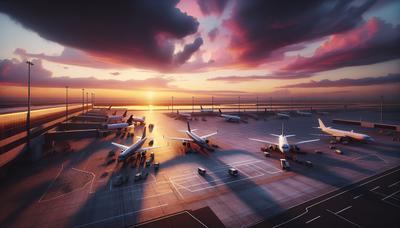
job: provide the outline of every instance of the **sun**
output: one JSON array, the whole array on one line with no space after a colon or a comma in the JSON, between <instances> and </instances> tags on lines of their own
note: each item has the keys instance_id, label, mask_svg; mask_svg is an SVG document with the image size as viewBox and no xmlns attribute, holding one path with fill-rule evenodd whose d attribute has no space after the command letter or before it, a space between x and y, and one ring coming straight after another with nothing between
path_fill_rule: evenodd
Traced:
<instances>
[{"instance_id":1,"label":"sun","mask_svg":"<svg viewBox=\"0 0 400 228\"><path fill-rule=\"evenodd\" d=\"M152 91L147 91L146 94L147 99L150 103L153 99L154 97L154 92Z\"/></svg>"}]
</instances>

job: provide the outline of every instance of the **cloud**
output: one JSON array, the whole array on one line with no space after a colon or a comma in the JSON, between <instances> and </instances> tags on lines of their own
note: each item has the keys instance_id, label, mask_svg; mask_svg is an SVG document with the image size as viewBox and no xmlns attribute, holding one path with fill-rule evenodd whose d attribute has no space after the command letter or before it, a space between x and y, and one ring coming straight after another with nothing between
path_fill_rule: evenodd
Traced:
<instances>
[{"instance_id":1,"label":"cloud","mask_svg":"<svg viewBox=\"0 0 400 228\"><path fill-rule=\"evenodd\" d=\"M295 84L282 86L276 88L310 88L333 87L342 87L363 86L384 85L391 84L400 83L400 73L395 73L397 74L389 74L385 76L373 77L368 77L364 78L354 79L345 78L337 80L331 80L327 79L319 81L314 81L312 80L309 82Z\"/></svg>"},{"instance_id":2,"label":"cloud","mask_svg":"<svg viewBox=\"0 0 400 228\"><path fill-rule=\"evenodd\" d=\"M313 74L305 73L301 73L281 72L275 72L275 73L268 75L261 75L241 76L225 76L215 77L207 79L207 81L222 81L230 83L239 83L251 81L262 80L286 80L295 79L308 78L312 76L313 76Z\"/></svg>"},{"instance_id":3,"label":"cloud","mask_svg":"<svg viewBox=\"0 0 400 228\"><path fill-rule=\"evenodd\" d=\"M355 1L322 1L318 0L290 1L274 1L256 0L252 1L244 0L238 0L233 9L232 17L223 23L232 31L230 46L231 51L235 53L240 61L250 64L259 64L269 57L272 52L286 46L314 40L322 37L347 31L357 26L363 22L362 14L370 8L375 2L375 0L368 0L360 4Z\"/></svg>"},{"instance_id":4,"label":"cloud","mask_svg":"<svg viewBox=\"0 0 400 228\"><path fill-rule=\"evenodd\" d=\"M209 40L213 42L218 34L219 33L219 29L217 28L213 28L215 29L210 30L208 33Z\"/></svg>"},{"instance_id":5,"label":"cloud","mask_svg":"<svg viewBox=\"0 0 400 228\"><path fill-rule=\"evenodd\" d=\"M201 37L199 37L195 39L193 43L185 45L184 49L180 52L175 55L175 61L174 59L175 64L181 65L182 64L189 60L193 53L197 51L203 43L203 41Z\"/></svg>"},{"instance_id":6,"label":"cloud","mask_svg":"<svg viewBox=\"0 0 400 228\"><path fill-rule=\"evenodd\" d=\"M345 67L371 64L390 60L400 58L400 27L385 22L377 18L371 18L368 22L361 26L345 33L334 35L327 41L320 46L311 57L298 57L295 62L288 65L282 70L293 71L303 71L314 72L330 70Z\"/></svg>"},{"instance_id":7,"label":"cloud","mask_svg":"<svg viewBox=\"0 0 400 228\"><path fill-rule=\"evenodd\" d=\"M67 47L78 49L85 52L89 55L100 58L109 63L135 66L166 71L174 68L174 44L178 41L197 32L199 24L195 18L181 12L176 6L179 0L149 0L121 1L117 3L112 3L105 1L98 1L94 3L90 1L50 1L28 2L16 0L17 1L1 1L0 6L0 11L7 14L25 27L34 31L44 38L61 44Z\"/></svg>"},{"instance_id":8,"label":"cloud","mask_svg":"<svg viewBox=\"0 0 400 228\"><path fill-rule=\"evenodd\" d=\"M215 14L220 15L226 7L228 0L197 0L197 4L198 4L200 9L203 14L204 15Z\"/></svg>"},{"instance_id":9,"label":"cloud","mask_svg":"<svg viewBox=\"0 0 400 228\"><path fill-rule=\"evenodd\" d=\"M33 87L63 87L68 85L72 88L96 88L119 89L127 90L136 89L156 88L161 89L175 89L168 84L173 80L163 78L155 77L142 80L137 80L133 79L124 81L120 80L112 80L114 79L103 80L92 77L78 78L65 76L61 77L53 77L51 72L43 68L41 60L35 59L31 61L35 64L31 69L31 82ZM27 82L27 64L23 61L15 59L10 60L6 59L4 60L0 60L0 85L9 85L26 86Z\"/></svg>"},{"instance_id":10,"label":"cloud","mask_svg":"<svg viewBox=\"0 0 400 228\"><path fill-rule=\"evenodd\" d=\"M120 75L120 73L118 72L112 72L109 74L116 76Z\"/></svg>"},{"instance_id":11,"label":"cloud","mask_svg":"<svg viewBox=\"0 0 400 228\"><path fill-rule=\"evenodd\" d=\"M63 64L80 66L87 67L103 69L112 68L126 68L130 65L123 65L115 63L110 63L95 56L91 56L82 51L76 49L65 47L60 55L47 55L43 53L37 54L32 53L28 53L25 49L19 48L15 49L14 54L18 55L23 59L33 58L37 58L48 61Z\"/></svg>"}]
</instances>

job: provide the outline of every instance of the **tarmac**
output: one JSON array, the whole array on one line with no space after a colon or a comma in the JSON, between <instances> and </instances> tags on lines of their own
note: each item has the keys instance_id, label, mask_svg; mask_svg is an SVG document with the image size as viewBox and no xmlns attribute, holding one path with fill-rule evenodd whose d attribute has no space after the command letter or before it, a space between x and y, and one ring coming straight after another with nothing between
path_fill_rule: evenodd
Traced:
<instances>
[{"instance_id":1,"label":"tarmac","mask_svg":"<svg viewBox=\"0 0 400 228\"><path fill-rule=\"evenodd\" d=\"M137 126L133 132L135 136L111 134L103 138L82 139L70 141L72 152L51 155L33 164L28 164L15 169L14 174L1 180L0 195L0 227L126 227L185 211L194 211L208 207L226 227L245 227L259 224L266 219L273 218L280 213L316 198L400 165L400 142L392 140L391 136L379 133L378 130L351 126L330 124L332 118L354 118L359 115L368 116L377 113L353 112L332 112L330 116L295 117L288 120L281 120L271 117L249 118L243 123L229 123L218 117L212 116L190 121L192 129L198 129L197 134L204 135L218 130L218 134L210 138L210 144L217 145L215 151L211 152L194 147L194 151L186 151L181 143L168 140L166 136L184 137L184 133L178 131L187 128L185 120L176 120L161 112L150 111L130 113L139 116L146 116L146 122L154 124L154 129L148 135L159 148L154 150L155 156L154 162L160 162L160 168L157 172L152 164L148 167L133 161L125 164L114 162L120 152L110 142L129 145L141 135L144 126ZM298 159L311 161L314 166L310 167L289 160L292 171L282 171L279 162L282 154L274 153L267 159L260 150L262 144L248 140L248 138L259 138L272 141L277 139L269 133L280 134L283 121L286 134L297 134L289 139L289 143L316 138L312 134L320 133L316 127L318 117L322 118L329 126L366 133L376 139L375 143L352 142L346 145L342 144L336 146L345 153L341 156L328 148L330 139L324 137L319 142L301 145L301 150L306 153L297 155ZM339 204L320 214L317 212L301 219L302 223L312 224L324 221L329 213L334 217L342 216L347 218L347 213L353 213L369 204L370 200L359 205L352 202L347 205ZM387 191L379 184L380 188L373 190L378 192L382 190L387 200L398 206L398 192ZM127 183L120 186L114 185L119 174L128 177ZM392 188L397 189L400 179L398 174L384 185L394 184ZM137 172L148 173L147 179L134 182L135 176ZM229 166L238 169L239 174L236 178L228 174ZM204 177L197 174L197 168L201 166L208 171ZM110 150L116 151L116 155L109 157ZM396 206L385 203L383 208ZM392 121L397 121L397 115L392 115ZM316 154L314 150L321 150L323 154ZM371 206L381 206L371 201ZM375 217L376 221L380 221L381 217ZM357 200L364 200L362 195ZM364 227L364 224L353 222Z\"/></svg>"}]
</instances>

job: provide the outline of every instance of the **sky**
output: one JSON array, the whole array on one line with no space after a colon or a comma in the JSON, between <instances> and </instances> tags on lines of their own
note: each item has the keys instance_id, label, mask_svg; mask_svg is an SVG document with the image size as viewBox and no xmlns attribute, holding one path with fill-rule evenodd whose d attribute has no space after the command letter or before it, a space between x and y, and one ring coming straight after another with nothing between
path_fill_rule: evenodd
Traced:
<instances>
[{"instance_id":1,"label":"sky","mask_svg":"<svg viewBox=\"0 0 400 228\"><path fill-rule=\"evenodd\" d=\"M318 100L378 100L382 95L388 100L397 101L400 95L400 1L350 0L337 1L303 0L296 1L284 0L272 1L262 0L138 0L115 3L101 1L95 4L90 1L25 2L15 1L0 1L0 104L5 105L26 101L27 60L34 62L31 71L33 101L61 101L65 96L65 86L69 86L70 100L79 99L83 88L89 93L95 93L96 100L130 103L154 103L167 100L173 95L177 99L206 98L213 96L217 98L254 97L281 99Z\"/></svg>"}]
</instances>

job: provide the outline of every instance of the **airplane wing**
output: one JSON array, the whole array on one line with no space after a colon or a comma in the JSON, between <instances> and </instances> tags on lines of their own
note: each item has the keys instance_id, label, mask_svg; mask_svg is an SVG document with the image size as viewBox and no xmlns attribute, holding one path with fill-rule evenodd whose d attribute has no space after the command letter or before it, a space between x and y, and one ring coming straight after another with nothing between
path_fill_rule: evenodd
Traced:
<instances>
[{"instance_id":1,"label":"airplane wing","mask_svg":"<svg viewBox=\"0 0 400 228\"><path fill-rule=\"evenodd\" d=\"M250 140L259 142L264 143L276 145L278 144L276 143L265 140L256 139L252 138L247 138Z\"/></svg>"},{"instance_id":2,"label":"airplane wing","mask_svg":"<svg viewBox=\"0 0 400 228\"><path fill-rule=\"evenodd\" d=\"M188 141L193 142L193 140L189 138L185 138L173 137L166 137L169 139L179 141L188 142L190 142Z\"/></svg>"},{"instance_id":3,"label":"airplane wing","mask_svg":"<svg viewBox=\"0 0 400 228\"><path fill-rule=\"evenodd\" d=\"M113 142L111 144L118 147L119 148L123 150L125 150L129 148L128 146L120 144Z\"/></svg>"},{"instance_id":4,"label":"airplane wing","mask_svg":"<svg viewBox=\"0 0 400 228\"><path fill-rule=\"evenodd\" d=\"M212 136L217 134L219 132L215 132L213 133L208 134L200 137L203 139L206 139Z\"/></svg>"},{"instance_id":5,"label":"airplane wing","mask_svg":"<svg viewBox=\"0 0 400 228\"><path fill-rule=\"evenodd\" d=\"M323 134L311 134L309 135L317 136L330 137L335 137L333 135Z\"/></svg>"},{"instance_id":6,"label":"airplane wing","mask_svg":"<svg viewBox=\"0 0 400 228\"><path fill-rule=\"evenodd\" d=\"M139 150L144 151L150 150L162 147L160 146L155 146L153 147L148 147L142 148Z\"/></svg>"},{"instance_id":7,"label":"airplane wing","mask_svg":"<svg viewBox=\"0 0 400 228\"><path fill-rule=\"evenodd\" d=\"M298 145L307 143L319 141L321 139L311 139L313 140L309 140L301 141L294 144L297 145Z\"/></svg>"}]
</instances>

